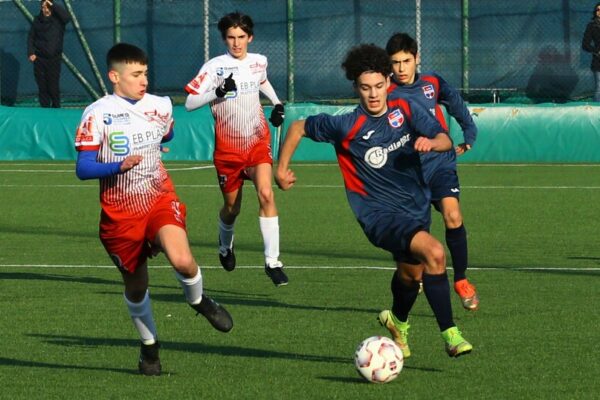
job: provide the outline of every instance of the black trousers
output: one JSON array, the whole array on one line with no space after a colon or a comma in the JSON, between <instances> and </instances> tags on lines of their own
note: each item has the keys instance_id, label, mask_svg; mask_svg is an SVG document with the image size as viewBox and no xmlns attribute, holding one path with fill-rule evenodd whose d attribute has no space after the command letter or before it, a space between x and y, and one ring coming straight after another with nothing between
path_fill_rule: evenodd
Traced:
<instances>
[{"instance_id":1,"label":"black trousers","mask_svg":"<svg viewBox=\"0 0 600 400\"><path fill-rule=\"evenodd\" d=\"M39 102L42 107L47 107L60 108L60 90L59 86L61 66L61 56L50 58L43 58L38 56L34 63L34 74L38 89Z\"/></svg>"}]
</instances>

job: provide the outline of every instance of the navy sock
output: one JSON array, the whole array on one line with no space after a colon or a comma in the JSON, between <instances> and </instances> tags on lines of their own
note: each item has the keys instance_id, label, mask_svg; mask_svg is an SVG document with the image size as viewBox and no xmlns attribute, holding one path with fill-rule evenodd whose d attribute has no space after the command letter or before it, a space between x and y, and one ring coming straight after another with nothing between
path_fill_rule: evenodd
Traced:
<instances>
[{"instance_id":1,"label":"navy sock","mask_svg":"<svg viewBox=\"0 0 600 400\"><path fill-rule=\"evenodd\" d=\"M423 286L426 297L433 311L441 332L442 331L454 326L450 297L449 281L448 283L447 272L442 274L436 275L430 275L423 272Z\"/></svg>"},{"instance_id":2,"label":"navy sock","mask_svg":"<svg viewBox=\"0 0 600 400\"><path fill-rule=\"evenodd\" d=\"M399 279L396 271L393 276L391 282L391 289L393 297L393 301L392 312L400 321L405 322L408 320L408 315L414 304L418 296L419 284L417 283L410 287L405 286L403 282Z\"/></svg>"},{"instance_id":3,"label":"navy sock","mask_svg":"<svg viewBox=\"0 0 600 400\"><path fill-rule=\"evenodd\" d=\"M445 238L451 256L454 273L454 282L461 280L466 278L466 271L468 263L467 232L463 223L460 227L452 229L446 229Z\"/></svg>"}]
</instances>

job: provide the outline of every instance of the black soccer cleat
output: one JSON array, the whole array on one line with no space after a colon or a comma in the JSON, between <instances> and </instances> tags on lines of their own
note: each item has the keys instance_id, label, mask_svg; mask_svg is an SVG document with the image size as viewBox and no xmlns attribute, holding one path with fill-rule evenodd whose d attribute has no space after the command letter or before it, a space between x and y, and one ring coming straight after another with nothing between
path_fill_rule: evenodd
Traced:
<instances>
[{"instance_id":1,"label":"black soccer cleat","mask_svg":"<svg viewBox=\"0 0 600 400\"><path fill-rule=\"evenodd\" d=\"M200 303L192 305L191 306L198 314L202 314L210 323L217 330L224 332L229 332L233 326L233 321L231 316L226 309L204 294Z\"/></svg>"},{"instance_id":2,"label":"black soccer cleat","mask_svg":"<svg viewBox=\"0 0 600 400\"><path fill-rule=\"evenodd\" d=\"M146 345L143 343L141 343L139 363L138 364L139 372L144 375L149 376L157 376L161 374L161 366L159 356L159 352L160 344L156 342L151 345Z\"/></svg>"},{"instance_id":3,"label":"black soccer cleat","mask_svg":"<svg viewBox=\"0 0 600 400\"><path fill-rule=\"evenodd\" d=\"M224 256L219 250L219 259L222 266L225 270L230 272L234 270L236 265L236 259L233 247L227 250L225 255ZM220 245L220 240L219 243Z\"/></svg>"},{"instance_id":4,"label":"black soccer cleat","mask_svg":"<svg viewBox=\"0 0 600 400\"><path fill-rule=\"evenodd\" d=\"M271 267L267 264L265 264L265 272L276 286L283 286L288 284L288 278L283 270L283 265L281 262L277 262L277 267Z\"/></svg>"}]
</instances>

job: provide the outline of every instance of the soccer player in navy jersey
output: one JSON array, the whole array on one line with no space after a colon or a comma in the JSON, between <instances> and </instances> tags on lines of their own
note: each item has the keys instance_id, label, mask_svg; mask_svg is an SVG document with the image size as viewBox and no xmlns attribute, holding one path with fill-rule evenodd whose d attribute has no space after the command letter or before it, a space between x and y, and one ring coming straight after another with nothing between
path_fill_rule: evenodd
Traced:
<instances>
[{"instance_id":1,"label":"soccer player in navy jersey","mask_svg":"<svg viewBox=\"0 0 600 400\"><path fill-rule=\"evenodd\" d=\"M471 311L478 310L479 298L475 286L468 281L466 274L468 259L467 232L465 228L459 203L460 187L456 164L456 157L471 149L476 139L477 129L465 104L457 90L452 87L441 77L435 73L417 74L417 66L420 62L417 42L406 33L396 33L387 41L386 50L391 59L393 72L390 88L390 98L402 98L412 103L417 103L429 110L445 129L446 125L441 105L445 106L449 114L456 119L463 131L464 142L446 152L438 153L432 152L421 155L425 180L431 191L433 205L442 215L446 229L445 238L451 256L454 273L454 289L461 299L464 308Z\"/></svg>"},{"instance_id":2,"label":"soccer player in navy jersey","mask_svg":"<svg viewBox=\"0 0 600 400\"><path fill-rule=\"evenodd\" d=\"M452 148L452 141L438 122L427 110L401 99L387 102L387 91L390 85L391 61L384 50L374 45L360 45L350 51L342 65L360 98L360 104L353 112L342 115L321 114L293 122L288 129L281 151L275 178L279 188L289 190L296 181L295 173L288 168L291 158L300 141L305 136L315 141L331 143L335 148L350 206L367 237L375 245L391 252L398 267L392 279L393 308L382 312L379 318L390 331L406 357L411 356L407 340L408 330L408 315L418 295L419 283L422 279L426 297L434 313L446 345L447 354L454 357L469 353L473 346L464 339L453 321L448 280L445 268L445 253L442 244L428 232L430 224L430 192L423 180L419 156L419 152L444 151Z\"/></svg>"}]
</instances>

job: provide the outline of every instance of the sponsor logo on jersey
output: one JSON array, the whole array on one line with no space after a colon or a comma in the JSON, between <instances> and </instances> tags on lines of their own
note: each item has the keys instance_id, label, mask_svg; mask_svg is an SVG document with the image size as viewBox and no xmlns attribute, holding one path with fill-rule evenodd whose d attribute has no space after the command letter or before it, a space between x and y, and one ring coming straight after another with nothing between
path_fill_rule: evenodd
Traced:
<instances>
[{"instance_id":1,"label":"sponsor logo on jersey","mask_svg":"<svg viewBox=\"0 0 600 400\"><path fill-rule=\"evenodd\" d=\"M364 135L361 137L365 140L368 140L373 134L374 132L375 134L375 130L371 130L369 131Z\"/></svg>"},{"instance_id":2,"label":"sponsor logo on jersey","mask_svg":"<svg viewBox=\"0 0 600 400\"><path fill-rule=\"evenodd\" d=\"M93 133L92 135L94 119L93 115L90 115L86 120L81 123L76 133L76 141L77 143L93 141Z\"/></svg>"},{"instance_id":3,"label":"sponsor logo on jersey","mask_svg":"<svg viewBox=\"0 0 600 400\"><path fill-rule=\"evenodd\" d=\"M403 125L404 121L404 116L400 110L401 109L396 109L394 110L388 114L388 119L389 125L393 127L394 128L399 128Z\"/></svg>"},{"instance_id":4,"label":"sponsor logo on jersey","mask_svg":"<svg viewBox=\"0 0 600 400\"><path fill-rule=\"evenodd\" d=\"M364 160L367 164L373 168L378 169L382 168L386 164L388 156L388 153L392 152L404 146L408 142L410 141L410 134L408 133L403 136L397 141L393 143L386 147L377 146L371 148L365 153Z\"/></svg>"},{"instance_id":5,"label":"sponsor logo on jersey","mask_svg":"<svg viewBox=\"0 0 600 400\"><path fill-rule=\"evenodd\" d=\"M117 113L119 114L104 113L103 116L103 122L105 125L109 125L116 124L126 125L130 123L130 117L129 113Z\"/></svg>"},{"instance_id":6,"label":"sponsor logo on jersey","mask_svg":"<svg viewBox=\"0 0 600 400\"><path fill-rule=\"evenodd\" d=\"M204 73L200 74L189 83L189 86L196 90L199 89L201 84L205 78L206 78L207 74L205 71Z\"/></svg>"},{"instance_id":7,"label":"sponsor logo on jersey","mask_svg":"<svg viewBox=\"0 0 600 400\"><path fill-rule=\"evenodd\" d=\"M129 138L122 132L111 132L108 137L109 147L114 154L118 156L124 156L128 155L130 151L129 144Z\"/></svg>"},{"instance_id":8,"label":"sponsor logo on jersey","mask_svg":"<svg viewBox=\"0 0 600 400\"><path fill-rule=\"evenodd\" d=\"M459 193L460 191L460 189L458 188L452 188L449 190L453 193Z\"/></svg>"},{"instance_id":9,"label":"sponsor logo on jersey","mask_svg":"<svg viewBox=\"0 0 600 400\"><path fill-rule=\"evenodd\" d=\"M433 85L429 84L430 85L423 86L422 88L424 95L427 99L431 99L434 98L435 94L435 90Z\"/></svg>"},{"instance_id":10,"label":"sponsor logo on jersey","mask_svg":"<svg viewBox=\"0 0 600 400\"><path fill-rule=\"evenodd\" d=\"M220 77L227 76L229 76L230 73L237 73L239 69L238 68L237 66L232 66L234 67L217 67L216 70L216 75Z\"/></svg>"}]
</instances>

